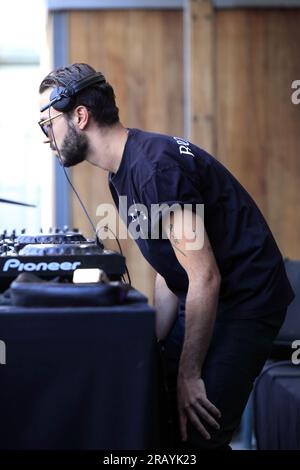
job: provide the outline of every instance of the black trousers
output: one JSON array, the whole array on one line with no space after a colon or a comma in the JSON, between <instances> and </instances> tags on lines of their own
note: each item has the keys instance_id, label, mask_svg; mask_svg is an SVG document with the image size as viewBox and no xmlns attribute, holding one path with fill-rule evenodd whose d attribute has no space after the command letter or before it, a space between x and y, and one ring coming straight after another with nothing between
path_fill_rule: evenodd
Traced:
<instances>
[{"instance_id":1,"label":"black trousers","mask_svg":"<svg viewBox=\"0 0 300 470\"><path fill-rule=\"evenodd\" d=\"M203 423L211 436L210 440L205 440L192 424L188 421L187 428L188 440L183 444L180 435L177 406L177 379L178 365L183 342L184 328L184 307L181 305L176 323L168 337L161 345L161 352L164 378L167 391L167 401L169 420L167 446L175 449L186 450L230 450L230 442L234 432L238 426L256 377L258 376L270 354L273 342L285 318L286 310L249 318L242 314L240 318L232 318L228 315L218 315L216 321L213 336L202 369L202 378L205 384L208 399L221 411L220 430L216 430L203 421Z\"/></svg>"}]
</instances>

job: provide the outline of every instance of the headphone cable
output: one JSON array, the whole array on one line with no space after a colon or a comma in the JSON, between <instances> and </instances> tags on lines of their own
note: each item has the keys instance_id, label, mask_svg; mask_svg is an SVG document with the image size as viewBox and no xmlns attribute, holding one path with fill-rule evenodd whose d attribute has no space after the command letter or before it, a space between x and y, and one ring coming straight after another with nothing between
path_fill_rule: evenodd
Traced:
<instances>
[{"instance_id":1,"label":"headphone cable","mask_svg":"<svg viewBox=\"0 0 300 470\"><path fill-rule=\"evenodd\" d=\"M98 230L102 228L106 231L109 230L113 235L114 236L119 248L120 254L125 258L123 254L122 248L119 240L117 236L108 226L108 224L107 224L103 226L100 226ZM125 269L128 279L129 284L131 287L131 278L127 266L125 262ZM122 277L124 281L125 282L123 275Z\"/></svg>"},{"instance_id":2,"label":"headphone cable","mask_svg":"<svg viewBox=\"0 0 300 470\"><path fill-rule=\"evenodd\" d=\"M68 182L75 194L79 202L81 207L85 214L94 232L96 238L96 242L99 247L103 249L104 246L100 238L99 238L97 230L91 218L78 193L70 179L68 174L63 164L63 163L60 151L56 142L55 134L54 133L52 124L50 120L49 122L51 127L51 131L59 162L62 168L66 178ZM103 227L108 230L113 234L117 242L119 249L121 255L125 258L118 238L116 234L115 234L107 225ZM128 282L131 287L131 278L125 260L125 270L128 278ZM50 106L49 108L49 118L51 120ZM124 283L126 282L123 274L122 279Z\"/></svg>"}]
</instances>

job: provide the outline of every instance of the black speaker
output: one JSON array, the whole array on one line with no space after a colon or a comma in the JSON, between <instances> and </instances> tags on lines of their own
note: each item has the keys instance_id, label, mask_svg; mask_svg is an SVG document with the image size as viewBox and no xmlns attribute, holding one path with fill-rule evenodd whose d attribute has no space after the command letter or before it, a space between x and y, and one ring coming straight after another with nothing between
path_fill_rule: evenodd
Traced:
<instances>
[{"instance_id":1,"label":"black speaker","mask_svg":"<svg viewBox=\"0 0 300 470\"><path fill-rule=\"evenodd\" d=\"M51 93L49 102L39 110L42 112L48 109L52 106L56 110L62 112L66 112L72 109L74 105L75 101L75 95L85 88L86 88L97 83L105 83L105 79L101 73L96 72L81 79L72 81L65 86L55 87Z\"/></svg>"}]
</instances>

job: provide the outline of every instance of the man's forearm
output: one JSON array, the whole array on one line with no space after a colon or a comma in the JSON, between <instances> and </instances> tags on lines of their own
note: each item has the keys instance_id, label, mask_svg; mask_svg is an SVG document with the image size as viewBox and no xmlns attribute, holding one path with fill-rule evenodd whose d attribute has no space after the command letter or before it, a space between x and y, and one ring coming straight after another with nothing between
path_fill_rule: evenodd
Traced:
<instances>
[{"instance_id":1,"label":"man's forearm","mask_svg":"<svg viewBox=\"0 0 300 470\"><path fill-rule=\"evenodd\" d=\"M211 340L215 321L218 302L219 290L219 279L214 277L205 283L204 281L190 283L186 299L185 314L185 330L184 343L180 360L179 374L187 378L200 377L203 363Z\"/></svg>"}]
</instances>

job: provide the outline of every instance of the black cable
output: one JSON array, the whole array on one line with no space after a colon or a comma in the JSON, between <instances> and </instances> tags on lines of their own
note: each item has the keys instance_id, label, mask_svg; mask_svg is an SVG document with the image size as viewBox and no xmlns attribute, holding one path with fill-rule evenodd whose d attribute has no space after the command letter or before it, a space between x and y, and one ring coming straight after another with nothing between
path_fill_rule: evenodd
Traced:
<instances>
[{"instance_id":1,"label":"black cable","mask_svg":"<svg viewBox=\"0 0 300 470\"><path fill-rule=\"evenodd\" d=\"M53 127L51 121L48 122L50 122L53 139L57 152L58 159L67 180L74 192L82 208L86 215L93 230L96 235L97 239L97 235L96 228L87 211L77 191L70 180L66 170L63 164L60 151L57 145L55 136L53 131ZM49 107L49 119L51 119L50 112L51 107Z\"/></svg>"},{"instance_id":2,"label":"black cable","mask_svg":"<svg viewBox=\"0 0 300 470\"><path fill-rule=\"evenodd\" d=\"M98 227L100 228L99 229L103 228L105 232L106 231L109 230L113 235L114 236L119 248L120 254L125 258L123 254L122 248L119 240L116 234L109 228L107 224L103 226ZM126 262L125 265L125 269L128 279L129 285L131 285L131 280L128 268L127 267ZM125 280L122 275L122 277L125 283Z\"/></svg>"},{"instance_id":3,"label":"black cable","mask_svg":"<svg viewBox=\"0 0 300 470\"><path fill-rule=\"evenodd\" d=\"M60 165L62 168L66 178L71 187L75 194L94 232L96 238L96 242L98 246L100 246L103 250L104 246L101 240L98 236L97 230L82 201L77 191L71 181L63 164L61 154L57 144L51 120L51 112L50 114L51 107L49 107L49 122L51 127L51 131L53 139ZM110 228L106 224L105 228L111 232L114 236L117 242L121 255L125 258L118 238ZM131 280L129 272L125 261L125 269L128 279L129 284L131 287ZM122 276L124 283L125 281L123 274Z\"/></svg>"}]
</instances>

